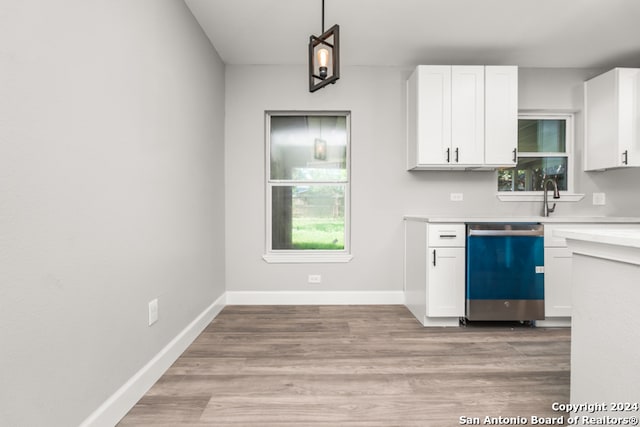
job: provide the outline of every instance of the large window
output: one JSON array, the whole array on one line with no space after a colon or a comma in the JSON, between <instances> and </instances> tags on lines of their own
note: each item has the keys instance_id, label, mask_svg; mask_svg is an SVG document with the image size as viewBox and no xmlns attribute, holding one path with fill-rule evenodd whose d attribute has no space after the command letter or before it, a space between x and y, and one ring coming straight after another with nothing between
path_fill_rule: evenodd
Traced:
<instances>
[{"instance_id":1,"label":"large window","mask_svg":"<svg viewBox=\"0 0 640 427\"><path fill-rule=\"evenodd\" d=\"M573 136L572 129L573 123L571 115L550 114L538 115L530 115L520 114L518 122L518 160L515 168L499 169L498 174L498 192L527 192L531 194L535 192L541 192L544 178L548 177L556 180L559 190L573 192L572 171L572 156Z\"/></svg>"},{"instance_id":2,"label":"large window","mask_svg":"<svg viewBox=\"0 0 640 427\"><path fill-rule=\"evenodd\" d=\"M302 113L298 112L266 112L266 149L267 153L266 176L267 231L265 260L270 261L345 261L349 259L349 128L349 112Z\"/></svg>"}]
</instances>

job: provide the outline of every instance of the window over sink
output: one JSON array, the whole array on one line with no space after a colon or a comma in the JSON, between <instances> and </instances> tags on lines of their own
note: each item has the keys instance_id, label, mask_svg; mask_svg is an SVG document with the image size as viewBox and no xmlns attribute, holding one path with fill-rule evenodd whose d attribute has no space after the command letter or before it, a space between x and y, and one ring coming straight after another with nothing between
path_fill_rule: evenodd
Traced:
<instances>
[{"instance_id":1,"label":"window over sink","mask_svg":"<svg viewBox=\"0 0 640 427\"><path fill-rule=\"evenodd\" d=\"M573 114L542 113L538 114L520 113L518 120L518 146L517 165L512 168L503 168L498 170L497 183L499 194L517 193L521 195L541 195L544 177L549 177L555 179L561 192L573 193Z\"/></svg>"}]
</instances>

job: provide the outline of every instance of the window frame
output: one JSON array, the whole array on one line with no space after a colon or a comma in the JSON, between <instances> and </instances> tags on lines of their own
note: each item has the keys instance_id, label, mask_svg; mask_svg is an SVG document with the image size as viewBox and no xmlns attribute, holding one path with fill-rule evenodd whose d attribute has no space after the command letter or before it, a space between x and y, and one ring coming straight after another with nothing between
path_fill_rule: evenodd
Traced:
<instances>
[{"instance_id":1,"label":"window frame","mask_svg":"<svg viewBox=\"0 0 640 427\"><path fill-rule=\"evenodd\" d=\"M265 237L263 259L269 263L337 263L348 262L352 259L351 250L351 121L351 112L342 110L324 110L320 111L300 110L266 110L265 115ZM346 180L311 181L271 179L271 118L274 116L344 116L346 127ZM344 246L343 250L311 249L272 249L272 188L279 186L288 186L290 185L344 185Z\"/></svg>"},{"instance_id":2,"label":"window frame","mask_svg":"<svg viewBox=\"0 0 640 427\"><path fill-rule=\"evenodd\" d=\"M566 157L567 161L567 190L561 191L561 199L553 201L555 202L578 201L584 197L584 194L575 193L575 120L574 113L566 112L540 111L530 111L532 112L521 111L518 115L518 120L565 120L565 152L521 152L518 149L517 158L524 157ZM497 191L497 197L502 201L513 201L517 202L528 201L543 201L543 190L537 190L535 191ZM498 181L496 176L496 186ZM548 194L552 191L548 189Z\"/></svg>"}]
</instances>

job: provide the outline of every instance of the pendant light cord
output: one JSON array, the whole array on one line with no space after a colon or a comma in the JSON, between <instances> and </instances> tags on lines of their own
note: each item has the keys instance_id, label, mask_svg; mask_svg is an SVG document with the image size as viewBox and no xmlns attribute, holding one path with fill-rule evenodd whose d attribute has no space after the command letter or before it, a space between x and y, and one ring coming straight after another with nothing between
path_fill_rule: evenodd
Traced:
<instances>
[{"instance_id":1,"label":"pendant light cord","mask_svg":"<svg viewBox=\"0 0 640 427\"><path fill-rule=\"evenodd\" d=\"M325 25L324 6L324 0L322 0L322 30L321 34L323 34L325 30Z\"/></svg>"}]
</instances>

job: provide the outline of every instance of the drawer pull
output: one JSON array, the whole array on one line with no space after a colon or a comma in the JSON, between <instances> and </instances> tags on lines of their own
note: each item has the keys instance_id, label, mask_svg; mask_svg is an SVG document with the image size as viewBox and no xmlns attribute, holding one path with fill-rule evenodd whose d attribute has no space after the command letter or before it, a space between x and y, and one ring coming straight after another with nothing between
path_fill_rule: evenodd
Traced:
<instances>
[{"instance_id":1,"label":"drawer pull","mask_svg":"<svg viewBox=\"0 0 640 427\"><path fill-rule=\"evenodd\" d=\"M458 236L455 234L441 234L440 233L439 238L455 238Z\"/></svg>"},{"instance_id":2,"label":"drawer pull","mask_svg":"<svg viewBox=\"0 0 640 427\"><path fill-rule=\"evenodd\" d=\"M434 248L433 253L433 266L436 266L436 251Z\"/></svg>"}]
</instances>

